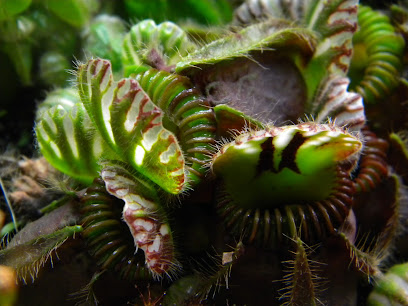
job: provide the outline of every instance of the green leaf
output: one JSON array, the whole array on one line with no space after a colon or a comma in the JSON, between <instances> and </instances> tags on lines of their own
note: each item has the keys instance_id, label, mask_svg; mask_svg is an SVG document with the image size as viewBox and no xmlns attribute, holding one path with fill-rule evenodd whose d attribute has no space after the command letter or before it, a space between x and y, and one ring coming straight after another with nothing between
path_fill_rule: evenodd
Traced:
<instances>
[{"instance_id":1,"label":"green leaf","mask_svg":"<svg viewBox=\"0 0 408 306\"><path fill-rule=\"evenodd\" d=\"M185 0L184 20L186 15L187 17L196 19L199 22L206 25L221 25L228 22L232 19L232 10L231 5L229 1L223 0ZM172 7L175 12L179 9L174 4Z\"/></svg>"},{"instance_id":2,"label":"green leaf","mask_svg":"<svg viewBox=\"0 0 408 306\"><path fill-rule=\"evenodd\" d=\"M68 75L67 70L71 69L71 64L69 59L59 52L55 51L48 51L41 55L39 62L39 75L41 79L45 83L50 86L62 86L68 83L67 77Z\"/></svg>"},{"instance_id":3,"label":"green leaf","mask_svg":"<svg viewBox=\"0 0 408 306\"><path fill-rule=\"evenodd\" d=\"M7 43L7 42L0 46L3 50L9 57L13 63L16 71L23 85L27 86L32 84L32 75L31 77L33 63L32 54L32 47L29 43L21 42L13 42Z\"/></svg>"},{"instance_id":4,"label":"green leaf","mask_svg":"<svg viewBox=\"0 0 408 306\"><path fill-rule=\"evenodd\" d=\"M311 5L305 16L304 21L308 29L315 31L320 36L316 51L303 73L308 89L309 102L315 94L318 87L326 76L333 74L340 76L345 76L349 69L352 53L352 38L354 33L357 29L357 0L348 1L344 0L315 1L310 1Z\"/></svg>"},{"instance_id":5,"label":"green leaf","mask_svg":"<svg viewBox=\"0 0 408 306\"><path fill-rule=\"evenodd\" d=\"M184 31L175 24L171 22L164 22L158 25L154 21L149 19L134 25L124 39L122 56L124 65L127 69L124 75L129 75L132 70L141 66L149 68L152 66L169 66L178 62L181 56L185 56L196 47L189 39Z\"/></svg>"},{"instance_id":6,"label":"green leaf","mask_svg":"<svg viewBox=\"0 0 408 306\"><path fill-rule=\"evenodd\" d=\"M214 110L217 122L217 132L218 136L225 137L230 137L233 130L237 131L241 131L247 128L258 129L264 129L265 127L262 123L227 105L223 104L214 106Z\"/></svg>"},{"instance_id":7,"label":"green leaf","mask_svg":"<svg viewBox=\"0 0 408 306\"><path fill-rule=\"evenodd\" d=\"M303 55L309 55L313 53L315 45L315 38L312 32L306 29L298 27L284 27L273 22L265 22L249 26L237 33L232 34L208 44L197 51L183 58L176 66L176 72L185 74L187 70L196 70L201 69L206 65L210 66L223 61L227 61L236 58L248 57L254 51L272 50L279 49L284 50L288 54L295 52L299 52Z\"/></svg>"},{"instance_id":8,"label":"green leaf","mask_svg":"<svg viewBox=\"0 0 408 306\"><path fill-rule=\"evenodd\" d=\"M18 277L25 282L30 277L33 281L40 269L48 260L53 252L59 248L67 239L82 231L82 227L78 225L73 226L68 226L62 229L56 231L50 234L40 235L36 238L28 242L9 247L0 251L0 264L12 267L16 270Z\"/></svg>"},{"instance_id":9,"label":"green leaf","mask_svg":"<svg viewBox=\"0 0 408 306\"><path fill-rule=\"evenodd\" d=\"M31 4L31 0L0 0L0 21L11 18L12 17L26 10Z\"/></svg>"},{"instance_id":10,"label":"green leaf","mask_svg":"<svg viewBox=\"0 0 408 306\"><path fill-rule=\"evenodd\" d=\"M75 104L80 103L80 99L78 94L74 87L69 87L67 88L59 88L52 91L48 93L45 100L39 104L37 108L36 119L38 121L42 119L43 113L55 106L61 106L65 111L69 112L73 108Z\"/></svg>"},{"instance_id":11,"label":"green leaf","mask_svg":"<svg viewBox=\"0 0 408 306\"><path fill-rule=\"evenodd\" d=\"M88 184L98 175L99 167L98 162L101 158L114 157L115 155L109 148L94 129L82 103L75 103L70 110L64 109L63 105L57 105L42 113L41 119L37 124L35 129L39 146L42 153L47 160L52 166L82 182Z\"/></svg>"},{"instance_id":12,"label":"green leaf","mask_svg":"<svg viewBox=\"0 0 408 306\"><path fill-rule=\"evenodd\" d=\"M387 16L379 12L373 10L369 7L360 5L358 13L359 30L356 33L353 38L354 51L349 74L352 80L351 88L363 96L366 105L374 104L382 100L386 100L394 91L400 83L400 77L403 66L403 61L405 42L402 36L396 30Z\"/></svg>"},{"instance_id":13,"label":"green leaf","mask_svg":"<svg viewBox=\"0 0 408 306\"><path fill-rule=\"evenodd\" d=\"M132 19L142 19L147 17L153 19L157 22L168 20L175 21L186 20L200 23L206 25L218 25L223 24L231 20L232 14L232 8L230 2L227 0L180 0L176 1L162 0L136 1L132 0L125 0L125 6L128 13Z\"/></svg>"},{"instance_id":14,"label":"green leaf","mask_svg":"<svg viewBox=\"0 0 408 306\"><path fill-rule=\"evenodd\" d=\"M283 290L289 290L280 297L280 300L287 300L281 305L309 305L313 306L321 304L320 300L317 297L318 285L319 276L315 274L315 270L318 263L311 260L308 257L306 246L300 238L294 238L293 242L295 245L295 251L292 251L295 259L283 262L288 266L288 274L284 276L284 282L286 286Z\"/></svg>"},{"instance_id":15,"label":"green leaf","mask_svg":"<svg viewBox=\"0 0 408 306\"><path fill-rule=\"evenodd\" d=\"M46 0L45 5L54 13L60 18L71 25L76 27L80 27L84 25L90 18L92 13L98 6L98 1L94 0Z\"/></svg>"},{"instance_id":16,"label":"green leaf","mask_svg":"<svg viewBox=\"0 0 408 306\"><path fill-rule=\"evenodd\" d=\"M97 59L88 61L88 63L80 66L78 73L78 88L81 99L95 126L109 146L115 151L122 161L126 161L141 173L170 193L177 194L183 189L186 180L184 171L185 163L183 155L175 135L164 128L162 123L164 116L163 111L152 103L149 97L134 79L123 79L116 84L113 80L110 61Z\"/></svg>"},{"instance_id":17,"label":"green leaf","mask_svg":"<svg viewBox=\"0 0 408 306\"><path fill-rule=\"evenodd\" d=\"M2 23L0 27L0 50L7 54L13 63L16 71L20 78L23 85L30 85L33 77L31 76L33 63L32 54L32 38L35 34L36 26L32 20L23 16L19 16L14 20L8 20Z\"/></svg>"},{"instance_id":18,"label":"green leaf","mask_svg":"<svg viewBox=\"0 0 408 306\"><path fill-rule=\"evenodd\" d=\"M235 11L235 23L247 23L256 22L265 18L276 19L285 19L313 32L318 38L318 42L313 57L302 70L308 89L308 101L311 101L324 78L331 74L336 74L339 76L345 76L349 68L352 52L352 38L354 33L357 29L357 8L358 0L323 0L315 1L311 0L299 1L281 1L275 0L263 1L262 4L257 6L253 1L248 0Z\"/></svg>"},{"instance_id":19,"label":"green leaf","mask_svg":"<svg viewBox=\"0 0 408 306\"><path fill-rule=\"evenodd\" d=\"M324 79L317 91L318 95L313 99L313 103L308 103L306 110L306 114L311 114L315 118L315 122L322 123L326 123L329 117L337 126L345 126L350 129L356 131L360 130L365 123L365 117L363 101L360 95L352 92L347 91L350 82L348 78L343 77L333 74Z\"/></svg>"},{"instance_id":20,"label":"green leaf","mask_svg":"<svg viewBox=\"0 0 408 306\"><path fill-rule=\"evenodd\" d=\"M404 305L408 304L408 294L407 290L408 280L408 275L407 271L408 267L408 263L403 263L396 265L392 266L385 275L381 277L375 282L375 286L373 291L369 296L367 301L367 305L371 306L392 305Z\"/></svg>"},{"instance_id":21,"label":"green leaf","mask_svg":"<svg viewBox=\"0 0 408 306\"><path fill-rule=\"evenodd\" d=\"M111 61L115 73L121 71L122 67L122 44L126 31L125 23L119 18L115 16L104 15L100 15L94 19L84 33L83 32L84 43L83 47L86 51L88 58L97 57L107 59Z\"/></svg>"}]
</instances>

